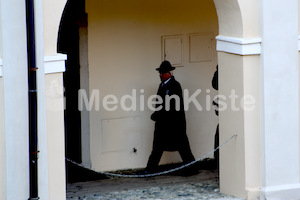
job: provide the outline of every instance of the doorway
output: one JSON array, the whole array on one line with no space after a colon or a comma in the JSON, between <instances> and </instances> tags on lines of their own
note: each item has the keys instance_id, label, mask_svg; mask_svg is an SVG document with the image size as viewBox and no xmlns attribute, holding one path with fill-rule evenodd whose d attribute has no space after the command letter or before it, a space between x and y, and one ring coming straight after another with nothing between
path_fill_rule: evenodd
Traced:
<instances>
[{"instance_id":1,"label":"doorway","mask_svg":"<svg viewBox=\"0 0 300 200\"><path fill-rule=\"evenodd\" d=\"M78 93L79 89L85 89L88 95L89 91L87 48L87 16L85 12L85 1L81 0L77 1L73 0L68 0L63 13L60 25L58 39L58 53L62 53L67 55L66 66L66 70L63 77L64 78L65 108L64 114L65 126L65 146L66 158L85 165L85 166L90 167L89 143L89 113L85 110L79 112L78 105ZM72 168L71 169L67 162L67 182L73 181L75 176L71 175L76 173L76 169ZM77 181L78 175L76 179Z\"/></svg>"},{"instance_id":2,"label":"doorway","mask_svg":"<svg viewBox=\"0 0 300 200\"><path fill-rule=\"evenodd\" d=\"M151 111L147 109L143 111L139 110L131 111L118 110L114 112L102 109L84 113L78 111L78 89L87 88L94 88L100 90L102 96L113 94L118 97L130 94L132 90L136 90L146 97L156 93L157 74L155 72L155 66L159 65L161 61L162 44L166 44L165 52L176 43L175 57L178 53L181 59L176 60L176 78L192 93L199 89L203 91L210 89L212 95L217 92L211 87L211 81L217 62L214 39L218 32L218 20L213 2L191 0L183 7L178 6L180 1L160 1L148 2L144 6L135 0L124 2L87 1L87 5L89 17L89 51L83 49L87 45L80 45L87 42L87 19L85 11L85 1L68 0L62 19L59 41L59 51L68 55L67 67L65 75L66 99L66 152L68 158L88 166L93 162L93 170L102 171L144 167L151 150L153 131L153 125L149 118ZM188 124L188 130L189 138L195 158L214 147L214 137L217 119L213 110L200 112L196 109L191 109L186 113ZM162 159L162 164L174 163L180 161L180 157L173 153L166 153ZM201 105L205 105L206 93L198 96ZM120 140L120 134L131 136L126 141ZM165 54L169 60L173 54ZM170 7L167 11L159 8ZM87 64L87 55L89 55L89 64ZM131 149L137 149L137 154Z\"/></svg>"}]
</instances>

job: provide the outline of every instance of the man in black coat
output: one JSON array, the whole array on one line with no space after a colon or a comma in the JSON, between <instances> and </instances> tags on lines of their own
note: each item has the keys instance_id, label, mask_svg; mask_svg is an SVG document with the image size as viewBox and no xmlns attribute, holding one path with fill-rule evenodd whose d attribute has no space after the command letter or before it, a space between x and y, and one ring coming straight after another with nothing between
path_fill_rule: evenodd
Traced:
<instances>
[{"instance_id":1,"label":"man in black coat","mask_svg":"<svg viewBox=\"0 0 300 200\"><path fill-rule=\"evenodd\" d=\"M216 90L218 90L218 66L217 64L216 70L213 77L212 82L212 87ZM219 125L218 123L216 130L215 137L215 141L214 148L216 149L219 145ZM214 152L214 156L216 163L216 167L219 168L219 149ZM218 103L215 101L213 101L213 104L215 108L215 112L217 116L219 116L218 107Z\"/></svg>"},{"instance_id":2,"label":"man in black coat","mask_svg":"<svg viewBox=\"0 0 300 200\"><path fill-rule=\"evenodd\" d=\"M168 61L163 61L160 66L160 67L156 69L160 74L161 81L157 94L158 95L156 107L156 111L151 115L151 119L155 122L155 129L154 134L153 149L148 161L146 169L147 173L151 172L156 171L160 160L163 153L163 151L178 151L184 163L188 163L195 160L190 148L189 142L186 133L186 122L184 109L184 105L181 86L179 82L177 82L171 72L175 69Z\"/></svg>"}]
</instances>

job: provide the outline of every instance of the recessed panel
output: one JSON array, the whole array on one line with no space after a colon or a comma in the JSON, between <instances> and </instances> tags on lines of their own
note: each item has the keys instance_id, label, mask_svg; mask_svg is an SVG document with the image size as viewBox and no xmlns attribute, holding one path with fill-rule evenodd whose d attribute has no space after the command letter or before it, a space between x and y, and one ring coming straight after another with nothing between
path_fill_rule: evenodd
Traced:
<instances>
[{"instance_id":1,"label":"recessed panel","mask_svg":"<svg viewBox=\"0 0 300 200\"><path fill-rule=\"evenodd\" d=\"M199 33L197 34L190 34L189 39L189 46L190 44L189 53L189 59L191 63L198 62L208 62L213 60L213 35L209 33Z\"/></svg>"},{"instance_id":2,"label":"recessed panel","mask_svg":"<svg viewBox=\"0 0 300 200\"><path fill-rule=\"evenodd\" d=\"M182 59L183 61L183 46L182 48L183 40L182 35L177 35L175 36L163 36L162 39L162 54L163 60L168 60L174 66L182 66L183 64Z\"/></svg>"},{"instance_id":3,"label":"recessed panel","mask_svg":"<svg viewBox=\"0 0 300 200\"><path fill-rule=\"evenodd\" d=\"M129 150L133 149L135 147L140 145L141 141L141 131L139 127L140 127L140 119L137 117L131 117L129 118L111 119L103 120L102 123L102 130L101 145L102 153L105 152L111 152Z\"/></svg>"}]
</instances>

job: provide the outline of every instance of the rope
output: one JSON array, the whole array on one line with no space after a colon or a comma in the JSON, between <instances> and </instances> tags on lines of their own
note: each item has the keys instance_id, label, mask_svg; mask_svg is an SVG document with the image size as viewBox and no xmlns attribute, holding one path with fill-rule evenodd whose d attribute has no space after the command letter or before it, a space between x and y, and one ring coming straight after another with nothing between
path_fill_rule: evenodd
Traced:
<instances>
[{"instance_id":1,"label":"rope","mask_svg":"<svg viewBox=\"0 0 300 200\"><path fill-rule=\"evenodd\" d=\"M168 174L182 169L192 165L202 160L219 149L230 141L234 138L238 136L236 135L234 135L232 136L222 144L218 146L218 147L204 155L198 159L196 160L181 166L176 168L161 172L154 173L150 174L138 175L129 175L119 174L107 172L99 171L95 171L90 168L88 168L70 159L66 158L65 159L69 162L80 167L90 170L97 173L102 174L109 176L117 177L130 178L142 178L151 177Z\"/></svg>"}]
</instances>

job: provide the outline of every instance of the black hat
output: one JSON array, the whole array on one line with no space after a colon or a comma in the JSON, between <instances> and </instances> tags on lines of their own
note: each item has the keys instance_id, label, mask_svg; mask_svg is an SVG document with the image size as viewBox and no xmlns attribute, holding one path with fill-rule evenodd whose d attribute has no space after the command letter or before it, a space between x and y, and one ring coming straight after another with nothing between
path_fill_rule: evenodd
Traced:
<instances>
[{"instance_id":1,"label":"black hat","mask_svg":"<svg viewBox=\"0 0 300 200\"><path fill-rule=\"evenodd\" d=\"M160 66L161 67L155 69L161 73L165 73L171 71L175 69L175 67L173 67L169 61L163 61Z\"/></svg>"}]
</instances>

